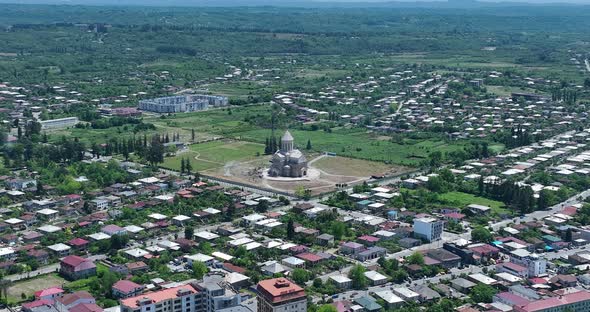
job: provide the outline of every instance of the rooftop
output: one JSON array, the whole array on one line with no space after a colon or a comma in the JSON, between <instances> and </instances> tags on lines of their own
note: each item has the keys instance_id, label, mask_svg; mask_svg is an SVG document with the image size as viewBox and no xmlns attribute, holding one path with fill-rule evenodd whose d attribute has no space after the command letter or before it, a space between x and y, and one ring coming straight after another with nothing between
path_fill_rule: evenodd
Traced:
<instances>
[{"instance_id":1,"label":"rooftop","mask_svg":"<svg viewBox=\"0 0 590 312\"><path fill-rule=\"evenodd\" d=\"M143 294L139 296L129 298L121 300L121 305L134 309L140 307L140 302L147 301L151 303L156 303L180 297L182 297L181 293L184 291L190 292L192 294L199 292L190 285L183 285L176 287L165 289L159 291Z\"/></svg>"},{"instance_id":2,"label":"rooftop","mask_svg":"<svg viewBox=\"0 0 590 312\"><path fill-rule=\"evenodd\" d=\"M586 291L581 291L573 293L567 294L562 296L539 300L529 303L525 305L519 306L517 311L529 312L540 311L544 311L549 309L571 304L579 302L586 301L590 300L590 292Z\"/></svg>"},{"instance_id":3,"label":"rooftop","mask_svg":"<svg viewBox=\"0 0 590 312\"><path fill-rule=\"evenodd\" d=\"M275 278L273 279L263 280L258 283L257 288L261 295L273 303L277 303L289 300L301 298L306 298L305 291L301 287L296 284L285 278Z\"/></svg>"}]
</instances>

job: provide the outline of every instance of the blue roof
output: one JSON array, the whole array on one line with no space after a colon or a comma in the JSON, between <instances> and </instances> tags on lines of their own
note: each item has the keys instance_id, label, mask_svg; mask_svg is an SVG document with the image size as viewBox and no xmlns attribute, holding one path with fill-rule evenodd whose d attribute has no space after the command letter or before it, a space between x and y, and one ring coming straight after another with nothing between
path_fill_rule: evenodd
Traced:
<instances>
[{"instance_id":1,"label":"blue roof","mask_svg":"<svg viewBox=\"0 0 590 312\"><path fill-rule=\"evenodd\" d=\"M562 241L561 238L551 235L544 235L541 237L545 240L552 242L558 242Z\"/></svg>"},{"instance_id":2,"label":"blue roof","mask_svg":"<svg viewBox=\"0 0 590 312\"><path fill-rule=\"evenodd\" d=\"M360 305L365 309L368 311L373 311L380 310L382 307L377 302L374 298L368 296L365 296L355 299L355 302Z\"/></svg>"},{"instance_id":3,"label":"blue roof","mask_svg":"<svg viewBox=\"0 0 590 312\"><path fill-rule=\"evenodd\" d=\"M497 241L493 241L492 244L498 246L503 244L503 242L501 241L495 240Z\"/></svg>"}]
</instances>

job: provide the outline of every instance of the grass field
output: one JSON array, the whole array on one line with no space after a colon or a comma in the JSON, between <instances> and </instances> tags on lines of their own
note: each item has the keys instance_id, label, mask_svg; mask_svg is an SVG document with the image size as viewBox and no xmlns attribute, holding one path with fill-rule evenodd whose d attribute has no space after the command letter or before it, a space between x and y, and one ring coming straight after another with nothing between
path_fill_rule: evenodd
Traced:
<instances>
[{"instance_id":1,"label":"grass field","mask_svg":"<svg viewBox=\"0 0 590 312\"><path fill-rule=\"evenodd\" d=\"M431 152L438 151L445 153L463 148L463 143L458 141L450 143L445 141L425 140L406 140L401 143L394 143L390 141L379 141L377 137L362 131L348 133L335 131L331 133L320 131L313 131L291 130L292 135L294 136L296 145L300 148L304 148L308 140L310 140L314 151L321 152L334 152L339 156L343 156L368 160L388 162L393 164L413 166L418 164L424 159L426 159ZM262 143L269 134L267 130L253 130L242 133L241 137L246 140L250 140Z\"/></svg>"},{"instance_id":2,"label":"grass field","mask_svg":"<svg viewBox=\"0 0 590 312\"><path fill-rule=\"evenodd\" d=\"M445 153L463 148L464 142L448 142L434 139L430 140L405 140L401 143L394 143L387 140L380 140L378 136L363 131L335 130L331 133L320 131L291 130L299 148L304 148L308 140L311 140L313 152L333 152L341 156L413 166L418 164L432 152L437 151ZM268 105L258 105L231 109L231 115L227 109L195 113L183 114L178 114L164 118L146 118L146 122L154 123L160 129L180 129L184 132L194 128L197 136L217 136L260 143L264 143L265 139L269 137L271 131L248 123L243 120L249 116L268 114ZM176 167L180 165L180 157L169 159L165 164L166 167ZM201 169L215 168L213 164L199 164ZM232 155L229 160L234 160Z\"/></svg>"},{"instance_id":3,"label":"grass field","mask_svg":"<svg viewBox=\"0 0 590 312\"><path fill-rule=\"evenodd\" d=\"M486 86L485 86L488 92L491 93L495 94L499 96L504 96L502 97L510 96L512 92L533 93L534 93L534 90L532 89L523 88L506 86L494 86L488 85Z\"/></svg>"},{"instance_id":4,"label":"grass field","mask_svg":"<svg viewBox=\"0 0 590 312\"><path fill-rule=\"evenodd\" d=\"M255 82L225 82L221 83L216 83L207 85L207 91L219 95L221 95L242 98L246 98L253 94L260 94L260 92L277 92L277 89L270 86L265 85Z\"/></svg>"},{"instance_id":5,"label":"grass field","mask_svg":"<svg viewBox=\"0 0 590 312\"><path fill-rule=\"evenodd\" d=\"M28 297L34 294L35 290L36 291L54 286L62 287L66 281L62 278L55 274L47 274L27 280L17 282L11 286L8 290L8 300L11 302L19 302L24 300L20 296L24 293Z\"/></svg>"},{"instance_id":6,"label":"grass field","mask_svg":"<svg viewBox=\"0 0 590 312\"><path fill-rule=\"evenodd\" d=\"M245 161L255 159L257 155L261 155L264 151L264 146L260 144L240 141L221 140L195 144L190 146L188 151L181 153L174 157L166 158L162 166L170 169L179 170L181 165L181 159L186 157L190 159L193 170L200 171L205 171L211 169L222 167L228 162L237 161Z\"/></svg>"},{"instance_id":7,"label":"grass field","mask_svg":"<svg viewBox=\"0 0 590 312\"><path fill-rule=\"evenodd\" d=\"M440 199L447 201L451 204L459 208L462 208L470 204L476 204L488 206L492 209L492 213L497 215L502 214L508 214L510 213L502 202L496 201L466 193L460 192L448 192L439 196Z\"/></svg>"},{"instance_id":8,"label":"grass field","mask_svg":"<svg viewBox=\"0 0 590 312\"><path fill-rule=\"evenodd\" d=\"M369 161L360 159L356 159L341 157L325 157L313 163L313 166L329 174L363 177L368 177L372 175L380 175L397 172L402 172L408 169L408 168L389 165L379 162Z\"/></svg>"},{"instance_id":9,"label":"grass field","mask_svg":"<svg viewBox=\"0 0 590 312\"><path fill-rule=\"evenodd\" d=\"M194 129L197 135L202 134L233 135L258 128L243 121L248 116L253 116L257 115L268 114L269 110L268 105L256 105L246 107L232 108L231 111L227 109L218 109L201 112L176 114L172 116L167 116L164 118L154 117L144 118L145 122L152 123L159 127L183 129L187 131Z\"/></svg>"}]
</instances>

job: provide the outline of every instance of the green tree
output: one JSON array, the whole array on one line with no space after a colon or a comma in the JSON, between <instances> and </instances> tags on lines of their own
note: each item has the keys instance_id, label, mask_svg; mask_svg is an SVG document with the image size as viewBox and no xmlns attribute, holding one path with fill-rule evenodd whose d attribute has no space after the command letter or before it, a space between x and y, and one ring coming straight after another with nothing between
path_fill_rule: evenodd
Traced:
<instances>
[{"instance_id":1,"label":"green tree","mask_svg":"<svg viewBox=\"0 0 590 312\"><path fill-rule=\"evenodd\" d=\"M326 304L321 306L317 309L317 312L336 312L338 311L335 306L334 306L330 304Z\"/></svg>"},{"instance_id":2,"label":"green tree","mask_svg":"<svg viewBox=\"0 0 590 312\"><path fill-rule=\"evenodd\" d=\"M112 292L112 286L119 280L119 276L115 273L109 270L105 270L100 278L100 291L102 296L106 297L110 297Z\"/></svg>"},{"instance_id":3,"label":"green tree","mask_svg":"<svg viewBox=\"0 0 590 312\"><path fill-rule=\"evenodd\" d=\"M231 200L228 205L227 208L224 218L227 221L232 221L235 215L236 209L236 208L235 204L233 200Z\"/></svg>"},{"instance_id":4,"label":"green tree","mask_svg":"<svg viewBox=\"0 0 590 312\"><path fill-rule=\"evenodd\" d=\"M480 303L480 302L487 303L491 303L494 295L498 292L497 291L494 287L487 285L483 284L479 284L474 287L473 287L471 291L470 296L475 302Z\"/></svg>"},{"instance_id":5,"label":"green tree","mask_svg":"<svg viewBox=\"0 0 590 312\"><path fill-rule=\"evenodd\" d=\"M202 279L204 275L208 272L208 270L207 266L203 263L199 261L193 261L192 266L193 277L196 279Z\"/></svg>"},{"instance_id":6,"label":"green tree","mask_svg":"<svg viewBox=\"0 0 590 312\"><path fill-rule=\"evenodd\" d=\"M291 276L291 277L295 283L302 285L307 282L310 278L310 273L307 271L303 269L299 268L296 268L292 271Z\"/></svg>"},{"instance_id":7,"label":"green tree","mask_svg":"<svg viewBox=\"0 0 590 312\"><path fill-rule=\"evenodd\" d=\"M208 242L201 242L199 245L199 247L200 251L204 254L210 255L213 251L213 249L210 243Z\"/></svg>"},{"instance_id":8,"label":"green tree","mask_svg":"<svg viewBox=\"0 0 590 312\"><path fill-rule=\"evenodd\" d=\"M436 168L441 166L442 162L442 154L440 151L436 151L429 154L429 166L433 168Z\"/></svg>"},{"instance_id":9,"label":"green tree","mask_svg":"<svg viewBox=\"0 0 590 312\"><path fill-rule=\"evenodd\" d=\"M118 250L124 248L127 244L129 240L129 238L127 235L123 235L117 234L110 237L110 247L111 249Z\"/></svg>"},{"instance_id":10,"label":"green tree","mask_svg":"<svg viewBox=\"0 0 590 312\"><path fill-rule=\"evenodd\" d=\"M267 200L260 200L256 206L255 210L260 213L262 213L267 212L267 211L269 208L269 204Z\"/></svg>"},{"instance_id":11,"label":"green tree","mask_svg":"<svg viewBox=\"0 0 590 312\"><path fill-rule=\"evenodd\" d=\"M430 312L441 312L454 311L455 307L454 302L446 298L442 298L438 303L431 306L428 310Z\"/></svg>"},{"instance_id":12,"label":"green tree","mask_svg":"<svg viewBox=\"0 0 590 312\"><path fill-rule=\"evenodd\" d=\"M367 279L365 275L364 274L366 271L365 267L357 264L350 269L348 276L352 281L352 284L353 288L358 289L364 289L367 285Z\"/></svg>"},{"instance_id":13,"label":"green tree","mask_svg":"<svg viewBox=\"0 0 590 312\"><path fill-rule=\"evenodd\" d=\"M307 150L311 150L312 148L311 142L308 138L306 149Z\"/></svg>"},{"instance_id":14,"label":"green tree","mask_svg":"<svg viewBox=\"0 0 590 312\"><path fill-rule=\"evenodd\" d=\"M401 269L397 269L399 270L395 270L391 275L392 278L395 283L401 283L405 282L408 278L408 274L405 270Z\"/></svg>"},{"instance_id":15,"label":"green tree","mask_svg":"<svg viewBox=\"0 0 590 312\"><path fill-rule=\"evenodd\" d=\"M292 219L289 219L287 223L287 238L292 240L294 238L295 234L295 232L294 223Z\"/></svg>"},{"instance_id":16,"label":"green tree","mask_svg":"<svg viewBox=\"0 0 590 312\"><path fill-rule=\"evenodd\" d=\"M7 297L8 289L11 287L12 283L10 280L6 279L5 278L3 273L1 274L0 275L0 297L1 299L3 295L5 301L7 301Z\"/></svg>"},{"instance_id":17,"label":"green tree","mask_svg":"<svg viewBox=\"0 0 590 312\"><path fill-rule=\"evenodd\" d=\"M187 239L191 239L191 241L194 237L194 228L192 227L188 226L184 228L184 238Z\"/></svg>"},{"instance_id":18,"label":"green tree","mask_svg":"<svg viewBox=\"0 0 590 312\"><path fill-rule=\"evenodd\" d=\"M165 152L164 146L160 140L159 136L158 135L154 135L151 140L151 143L149 147L147 152L146 159L150 164L150 165L155 166L160 163L164 162L164 150Z\"/></svg>"},{"instance_id":19,"label":"green tree","mask_svg":"<svg viewBox=\"0 0 590 312\"><path fill-rule=\"evenodd\" d=\"M481 197L482 196L484 195L485 187L484 180L483 176L479 176L481 177L478 180L478 193Z\"/></svg>"},{"instance_id":20,"label":"green tree","mask_svg":"<svg viewBox=\"0 0 590 312\"><path fill-rule=\"evenodd\" d=\"M406 258L407 263L409 264L424 265L424 257L421 253L417 252L414 252L414 253Z\"/></svg>"},{"instance_id":21,"label":"green tree","mask_svg":"<svg viewBox=\"0 0 590 312\"><path fill-rule=\"evenodd\" d=\"M333 222L331 228L331 232L335 239L340 241L345 234L346 232L346 225L342 222L338 221L334 221L336 222Z\"/></svg>"},{"instance_id":22,"label":"green tree","mask_svg":"<svg viewBox=\"0 0 590 312\"><path fill-rule=\"evenodd\" d=\"M480 226L478 226L473 229L471 233L472 239L473 241L478 242L489 243L493 241L493 236L491 232L487 228Z\"/></svg>"},{"instance_id":23,"label":"green tree","mask_svg":"<svg viewBox=\"0 0 590 312\"><path fill-rule=\"evenodd\" d=\"M188 157L185 161L185 167L186 173L190 175L192 172L193 168L191 162L189 158Z\"/></svg>"},{"instance_id":24,"label":"green tree","mask_svg":"<svg viewBox=\"0 0 590 312\"><path fill-rule=\"evenodd\" d=\"M537 200L537 209L539 210L543 210L547 209L550 205L556 201L556 197L553 191L552 191L544 189L539 192L539 196Z\"/></svg>"},{"instance_id":25,"label":"green tree","mask_svg":"<svg viewBox=\"0 0 590 312\"><path fill-rule=\"evenodd\" d=\"M321 288L323 285L323 283L321 279L319 278L315 278L313 282L313 287L317 288Z\"/></svg>"}]
</instances>

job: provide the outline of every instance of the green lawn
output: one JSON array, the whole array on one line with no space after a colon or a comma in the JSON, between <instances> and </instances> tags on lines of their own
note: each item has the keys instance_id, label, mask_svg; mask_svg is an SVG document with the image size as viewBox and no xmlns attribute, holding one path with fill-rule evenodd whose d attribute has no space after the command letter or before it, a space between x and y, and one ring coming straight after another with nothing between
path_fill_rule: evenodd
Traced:
<instances>
[{"instance_id":1,"label":"green lawn","mask_svg":"<svg viewBox=\"0 0 590 312\"><path fill-rule=\"evenodd\" d=\"M500 214L510 214L509 210L505 207L504 203L497 201L481 197L466 193L460 192L450 192L439 195L439 198L459 208L462 208L470 204L476 204L488 206L492 209L492 213L497 215Z\"/></svg>"},{"instance_id":2,"label":"green lawn","mask_svg":"<svg viewBox=\"0 0 590 312\"><path fill-rule=\"evenodd\" d=\"M255 143L240 141L220 140L204 143L194 144L189 147L189 151L181 153L178 156L167 158L162 166L170 169L179 170L181 165L181 158L189 158L194 171L204 171L210 169L222 167L227 163L233 161L244 161L253 159L264 153L264 145Z\"/></svg>"}]
</instances>

